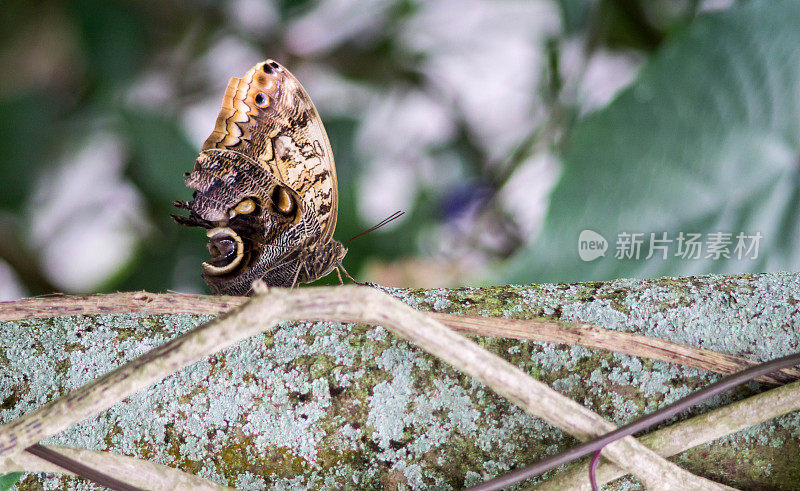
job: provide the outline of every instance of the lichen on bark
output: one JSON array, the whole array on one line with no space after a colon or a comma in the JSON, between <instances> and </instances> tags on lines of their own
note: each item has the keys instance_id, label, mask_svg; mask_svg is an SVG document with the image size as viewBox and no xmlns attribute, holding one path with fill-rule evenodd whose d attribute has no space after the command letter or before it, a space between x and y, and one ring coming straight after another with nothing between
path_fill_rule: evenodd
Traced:
<instances>
[{"instance_id":1,"label":"lichen on bark","mask_svg":"<svg viewBox=\"0 0 800 491\"><path fill-rule=\"evenodd\" d=\"M258 335L176 374L45 442L112 451L167 464L243 490L272 487L373 488L397 487L453 489L472 484L574 445L575 439L516 408L483 386L379 327L325 322L285 323L272 333ZM659 337L764 361L800 350L800 274L776 274L635 280L564 285L541 285L425 291L385 289L419 310L523 318L537 317L594 323L598 326ZM148 316L127 314L67 317L0 323L0 361L6 369L0 373L0 421L7 422L204 322L208 317L181 314ZM701 370L573 346L484 337L479 342L539 379L619 425L653 410L719 378ZM684 453L675 460L696 473L736 487L800 488L800 417L794 413ZM76 487L77 479L33 474L20 483L22 489ZM754 384L704 403L694 414L766 388Z\"/></svg>"}]
</instances>

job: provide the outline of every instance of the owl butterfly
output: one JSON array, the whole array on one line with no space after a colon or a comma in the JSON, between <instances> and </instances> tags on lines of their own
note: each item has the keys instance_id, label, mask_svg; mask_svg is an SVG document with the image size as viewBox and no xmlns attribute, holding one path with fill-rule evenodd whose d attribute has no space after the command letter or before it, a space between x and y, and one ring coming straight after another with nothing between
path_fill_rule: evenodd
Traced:
<instances>
[{"instance_id":1,"label":"owl butterfly","mask_svg":"<svg viewBox=\"0 0 800 491\"><path fill-rule=\"evenodd\" d=\"M191 202L175 201L175 206L189 211L189 217L172 215L178 224L206 228L211 259L203 263L203 278L214 292L222 294L245 295L249 293L253 282L262 279L267 285L289 287L313 281L343 267L340 263L347 251L342 244L332 238L337 218L337 181L331 147L320 118L307 93L291 73L275 61L268 60L251 68L243 78L232 78L228 84L214 130L205 142L192 172L187 175L186 185L195 190Z\"/></svg>"}]
</instances>

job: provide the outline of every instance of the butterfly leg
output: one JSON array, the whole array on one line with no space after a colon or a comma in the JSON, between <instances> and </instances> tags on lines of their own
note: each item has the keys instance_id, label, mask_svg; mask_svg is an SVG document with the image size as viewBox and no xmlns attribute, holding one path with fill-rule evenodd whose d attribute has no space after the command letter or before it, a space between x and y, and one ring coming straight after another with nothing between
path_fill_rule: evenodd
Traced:
<instances>
[{"instance_id":1,"label":"butterfly leg","mask_svg":"<svg viewBox=\"0 0 800 491\"><path fill-rule=\"evenodd\" d=\"M303 262L299 260L298 265L298 266L295 273L293 281L290 287L291 288L299 287L298 280L301 269L303 266Z\"/></svg>"},{"instance_id":2,"label":"butterfly leg","mask_svg":"<svg viewBox=\"0 0 800 491\"><path fill-rule=\"evenodd\" d=\"M349 274L341 262L340 260L336 265L335 268L339 277L340 283L343 284L341 273L343 272L347 278L357 285L362 286L370 286L370 283L363 283L356 280Z\"/></svg>"}]
</instances>

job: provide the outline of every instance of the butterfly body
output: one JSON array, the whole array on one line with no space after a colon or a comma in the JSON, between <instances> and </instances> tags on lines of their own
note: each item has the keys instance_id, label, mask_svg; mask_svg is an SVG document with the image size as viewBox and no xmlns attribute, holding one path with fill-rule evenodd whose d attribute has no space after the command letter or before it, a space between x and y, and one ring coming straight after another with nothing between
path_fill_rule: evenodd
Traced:
<instances>
[{"instance_id":1,"label":"butterfly body","mask_svg":"<svg viewBox=\"0 0 800 491\"><path fill-rule=\"evenodd\" d=\"M174 216L178 224L207 228L211 260L203 263L203 277L213 291L224 294L242 295L250 292L253 281L261 279L268 285L289 287L325 276L340 264L346 252L342 244L332 238L335 227L338 201L336 175L330 144L316 109L305 91L294 76L274 61L268 60L255 66L242 78L232 78L228 86L214 130L206 141L186 184L195 191L191 202L175 202L176 206L190 211L188 217Z\"/></svg>"}]
</instances>

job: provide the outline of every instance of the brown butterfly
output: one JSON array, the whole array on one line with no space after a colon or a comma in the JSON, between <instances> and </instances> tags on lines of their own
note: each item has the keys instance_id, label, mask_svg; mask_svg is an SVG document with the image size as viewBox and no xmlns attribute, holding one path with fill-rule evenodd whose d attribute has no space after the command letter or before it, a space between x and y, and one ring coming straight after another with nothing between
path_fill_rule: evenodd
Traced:
<instances>
[{"instance_id":1,"label":"brown butterfly","mask_svg":"<svg viewBox=\"0 0 800 491\"><path fill-rule=\"evenodd\" d=\"M312 282L336 269L346 272L340 264L348 249L332 238L336 224L338 196L336 175L331 147L319 115L305 90L291 73L275 61L268 60L251 68L243 78L232 78L228 84L214 130L205 142L192 172L187 175L186 185L195 191L190 202L175 201L175 206L189 211L189 217L172 215L178 224L206 228L211 259L203 263L203 278L215 293L242 295L249 294L254 281L261 279L269 286L292 287L300 283Z\"/></svg>"}]
</instances>

